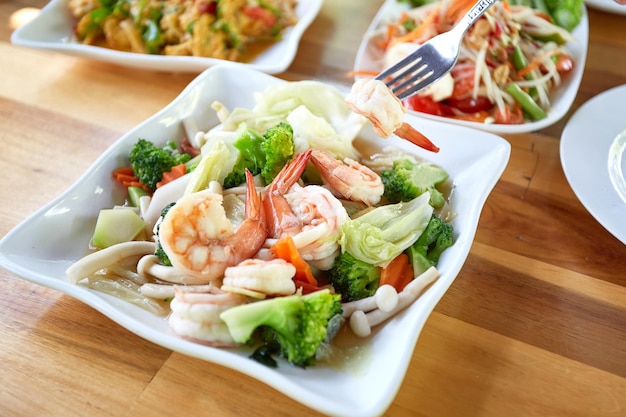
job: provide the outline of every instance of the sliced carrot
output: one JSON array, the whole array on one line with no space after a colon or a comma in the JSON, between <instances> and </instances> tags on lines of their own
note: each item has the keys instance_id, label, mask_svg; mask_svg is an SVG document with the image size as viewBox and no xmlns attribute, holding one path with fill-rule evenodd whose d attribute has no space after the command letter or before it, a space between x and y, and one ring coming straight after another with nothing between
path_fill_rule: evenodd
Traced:
<instances>
[{"instance_id":1,"label":"sliced carrot","mask_svg":"<svg viewBox=\"0 0 626 417\"><path fill-rule=\"evenodd\" d=\"M475 4L475 0L456 0L451 3L446 11L446 17L449 21L456 22L457 19L463 15Z\"/></svg>"},{"instance_id":2,"label":"sliced carrot","mask_svg":"<svg viewBox=\"0 0 626 417\"><path fill-rule=\"evenodd\" d=\"M388 24L387 27L386 35L384 39L379 41L378 43L378 47L383 50L386 50L396 35L398 31L398 26L394 24Z\"/></svg>"},{"instance_id":3,"label":"sliced carrot","mask_svg":"<svg viewBox=\"0 0 626 417\"><path fill-rule=\"evenodd\" d=\"M439 15L439 9L440 8L436 7L427 15L421 23L412 30L406 34L401 36L397 37L390 42L390 46L398 43L413 42L417 42L421 43L427 39L425 38L431 38L426 33L427 30L432 30L434 27Z\"/></svg>"},{"instance_id":4,"label":"sliced carrot","mask_svg":"<svg viewBox=\"0 0 626 417\"><path fill-rule=\"evenodd\" d=\"M320 290L323 288L316 285L296 279L292 280L294 281L296 288L301 290L302 294L307 294L315 292Z\"/></svg>"},{"instance_id":5,"label":"sliced carrot","mask_svg":"<svg viewBox=\"0 0 626 417\"><path fill-rule=\"evenodd\" d=\"M127 167L122 167L117 169L113 171L113 178L124 186L127 187L139 187L151 192L150 188L141 183L138 179L134 174L131 166Z\"/></svg>"},{"instance_id":6,"label":"sliced carrot","mask_svg":"<svg viewBox=\"0 0 626 417\"><path fill-rule=\"evenodd\" d=\"M354 71L349 71L347 74L348 77L362 76L367 77L374 77L378 75L379 71L369 70L352 70Z\"/></svg>"},{"instance_id":7,"label":"sliced carrot","mask_svg":"<svg viewBox=\"0 0 626 417\"><path fill-rule=\"evenodd\" d=\"M156 184L156 189L174 180L183 176L187 173L187 169L186 164L182 163L171 168L170 172L165 172L163 173L161 181Z\"/></svg>"},{"instance_id":8,"label":"sliced carrot","mask_svg":"<svg viewBox=\"0 0 626 417\"><path fill-rule=\"evenodd\" d=\"M270 249L270 250L275 256L293 264L296 268L296 273L294 279L296 281L300 281L317 286L318 284L316 279L313 275L310 265L301 257L291 235L278 240Z\"/></svg>"},{"instance_id":9,"label":"sliced carrot","mask_svg":"<svg viewBox=\"0 0 626 417\"><path fill-rule=\"evenodd\" d=\"M395 258L385 267L381 269L380 285L384 285L386 284L391 285L395 288L397 292L401 292L404 287L414 278L413 268L409 261L408 255L402 253Z\"/></svg>"},{"instance_id":10,"label":"sliced carrot","mask_svg":"<svg viewBox=\"0 0 626 417\"><path fill-rule=\"evenodd\" d=\"M115 177L118 175L127 175L134 176L134 174L133 170L131 166L126 166L124 167L120 167L113 171L113 176Z\"/></svg>"}]
</instances>

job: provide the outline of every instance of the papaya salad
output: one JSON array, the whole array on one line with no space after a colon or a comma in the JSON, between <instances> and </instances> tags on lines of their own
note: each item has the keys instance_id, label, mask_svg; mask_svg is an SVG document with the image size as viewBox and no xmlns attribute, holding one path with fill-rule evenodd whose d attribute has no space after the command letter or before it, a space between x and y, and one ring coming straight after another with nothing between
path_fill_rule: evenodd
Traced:
<instances>
[{"instance_id":1,"label":"papaya salad","mask_svg":"<svg viewBox=\"0 0 626 417\"><path fill-rule=\"evenodd\" d=\"M410 110L473 122L505 124L521 124L546 118L551 108L551 98L562 83L563 78L568 77L576 64L566 45L575 40L570 31L580 20L583 4L579 1L570 2L575 11L581 10L577 18L564 19L565 13L552 14L545 8L537 8L541 2L529 2L501 0L492 5L481 18L468 29L462 41L459 59L451 72L417 94L404 100L403 104ZM442 0L404 11L379 27L371 36L372 45L381 54L381 69L389 67L409 54L421 44L435 36L451 29L474 3L474 0ZM559 21L568 23L567 29L559 25L553 16L561 17ZM356 76L370 76L369 71L360 71L357 67Z\"/></svg>"},{"instance_id":2,"label":"papaya salad","mask_svg":"<svg viewBox=\"0 0 626 417\"><path fill-rule=\"evenodd\" d=\"M113 295L166 318L170 329L181 338L220 348L253 347L252 357L270 366L277 366L277 357L302 368L316 364L331 350L333 337L343 328L365 338L379 325L413 303L438 276L437 264L443 252L454 244L453 213L449 205L449 175L443 168L391 144L385 147L358 137L369 119L349 109L348 98L334 87L315 81L283 82L256 93L254 108L228 108L221 102L212 102L220 124L203 132L193 128L195 121L181 120L185 138L172 138L163 145L142 136L130 147L127 160L112 173L114 187L126 191L125 202L99 211L89 253L67 268L66 275L71 282Z\"/></svg>"},{"instance_id":3,"label":"papaya salad","mask_svg":"<svg viewBox=\"0 0 626 417\"><path fill-rule=\"evenodd\" d=\"M283 31L297 23L296 0L266 0L262 1L248 0L68 0L68 7L71 14L77 21L74 31L76 40L83 44L94 45L122 51L147 54L208 57L233 61L243 61L252 44L257 45L279 40Z\"/></svg>"}]
</instances>

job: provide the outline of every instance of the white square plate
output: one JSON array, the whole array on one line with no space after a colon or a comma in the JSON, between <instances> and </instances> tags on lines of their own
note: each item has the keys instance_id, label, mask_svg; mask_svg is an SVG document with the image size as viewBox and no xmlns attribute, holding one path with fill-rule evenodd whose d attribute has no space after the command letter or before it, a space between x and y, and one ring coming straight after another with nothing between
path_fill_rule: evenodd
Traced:
<instances>
[{"instance_id":1,"label":"white square plate","mask_svg":"<svg viewBox=\"0 0 626 417\"><path fill-rule=\"evenodd\" d=\"M496 135L459 126L438 123L408 115L406 120L433 140L442 150L436 154L430 153L394 137L390 142L442 166L449 173L452 183L451 208L457 214L453 221L455 244L444 252L438 266L440 277L415 303L383 325L362 343L372 354L364 355L361 362L342 367L318 365L304 370L280 361L278 369L268 368L248 358L249 350L212 348L184 340L169 332L167 320L113 297L68 282L64 270L86 253L99 209L123 202L122 190L113 184L110 172L127 160L127 156L138 137L149 138L158 144L184 135L181 119L194 121L199 129L205 130L217 124L218 120L210 105L215 100L221 101L230 109L237 107L251 108L254 104L253 93L274 84L286 82L266 74L230 64L223 64L209 69L198 76L172 103L122 137L104 153L81 178L64 193L21 223L0 241L0 266L31 282L60 291L86 303L132 332L154 343L178 352L220 364L256 378L306 405L323 413L337 416L366 417L380 415L388 408L402 382L420 332L432 310L452 283L468 256L483 205L507 164L510 153L510 144ZM368 126L361 134L364 139L381 143Z\"/></svg>"},{"instance_id":2,"label":"white square plate","mask_svg":"<svg viewBox=\"0 0 626 417\"><path fill-rule=\"evenodd\" d=\"M573 72L566 77L561 85L551 98L552 106L547 117L541 120L517 125L489 124L459 120L452 118L437 116L419 112L410 111L423 118L475 128L494 133L509 134L524 133L538 130L549 126L560 120L567 112L571 106L578 91L584 70L588 43L588 17L585 9L580 23L571 34L576 38L576 42L570 42L567 46L573 57L575 64ZM400 3L396 0L386 0L372 21L364 36L356 57L354 67L355 71L382 71L382 54L376 43L375 33L388 22L396 19L402 12L410 9L409 3Z\"/></svg>"},{"instance_id":3,"label":"white square plate","mask_svg":"<svg viewBox=\"0 0 626 417\"><path fill-rule=\"evenodd\" d=\"M13 32L11 42L16 45L53 51L75 56L103 61L123 66L164 71L187 72L200 72L211 66L225 61L220 59L188 56L170 56L142 54L118 51L101 47L81 44L73 39L73 29L75 22L67 7L68 0L51 0L33 20ZM283 72L290 66L297 52L300 40L304 32L319 13L324 0L309 0L298 2L296 9L298 20L296 25L285 30L282 39L270 46L248 63L237 64L272 74Z\"/></svg>"}]
</instances>

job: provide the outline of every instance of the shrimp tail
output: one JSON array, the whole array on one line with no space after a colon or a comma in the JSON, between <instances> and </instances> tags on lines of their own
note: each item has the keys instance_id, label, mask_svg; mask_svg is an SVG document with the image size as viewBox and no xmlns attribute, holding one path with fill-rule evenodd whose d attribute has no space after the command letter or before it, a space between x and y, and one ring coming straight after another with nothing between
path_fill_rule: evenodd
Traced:
<instances>
[{"instance_id":1,"label":"shrimp tail","mask_svg":"<svg viewBox=\"0 0 626 417\"><path fill-rule=\"evenodd\" d=\"M395 132L394 130L394 134L403 139L407 140L415 145L432 152L437 153L440 149L424 135L415 129L410 125L405 122Z\"/></svg>"},{"instance_id":2,"label":"shrimp tail","mask_svg":"<svg viewBox=\"0 0 626 417\"><path fill-rule=\"evenodd\" d=\"M257 220L261 224L263 228L267 229L266 224L266 220L264 210L260 193L258 193L254 184L254 178L251 172L247 168L245 171L247 188L246 191L246 201L245 212L246 218Z\"/></svg>"},{"instance_id":3,"label":"shrimp tail","mask_svg":"<svg viewBox=\"0 0 626 417\"><path fill-rule=\"evenodd\" d=\"M293 212L284 196L292 185L296 183L304 171L312 153L311 149L297 155L287 164L283 168L268 187L263 201L265 209L266 222L269 236L276 238L283 231L295 230L300 228L301 222Z\"/></svg>"}]
</instances>

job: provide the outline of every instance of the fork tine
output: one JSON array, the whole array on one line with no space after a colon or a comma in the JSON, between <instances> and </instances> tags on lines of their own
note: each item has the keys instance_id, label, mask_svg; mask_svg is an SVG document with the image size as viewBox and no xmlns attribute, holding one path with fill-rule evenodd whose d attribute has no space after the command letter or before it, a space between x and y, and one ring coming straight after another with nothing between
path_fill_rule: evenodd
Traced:
<instances>
[{"instance_id":1,"label":"fork tine","mask_svg":"<svg viewBox=\"0 0 626 417\"><path fill-rule=\"evenodd\" d=\"M418 80L419 80L427 74L421 74L425 71L429 69L427 64L421 62L409 68L401 74L397 76L393 79L386 82L389 88L395 93L404 90L408 86L412 85Z\"/></svg>"},{"instance_id":2,"label":"fork tine","mask_svg":"<svg viewBox=\"0 0 626 417\"><path fill-rule=\"evenodd\" d=\"M466 31L497 0L478 0L453 28L430 39L425 43L419 46L410 54L395 64L381 72L374 78L385 83L390 90L401 100L418 92L439 79L453 68L459 56L461 42Z\"/></svg>"},{"instance_id":3,"label":"fork tine","mask_svg":"<svg viewBox=\"0 0 626 417\"><path fill-rule=\"evenodd\" d=\"M407 88L400 92L396 93L394 92L399 99L402 100L418 92L426 87L435 81L437 79L431 80L431 77L435 76L434 71L431 70L426 74L416 81L414 80L414 84L408 88Z\"/></svg>"},{"instance_id":4,"label":"fork tine","mask_svg":"<svg viewBox=\"0 0 626 417\"><path fill-rule=\"evenodd\" d=\"M408 55L404 58L385 70L378 74L375 78L384 82L386 78L391 77L396 73L412 63L418 63L422 58L419 52L422 47L418 47L415 51Z\"/></svg>"}]
</instances>

